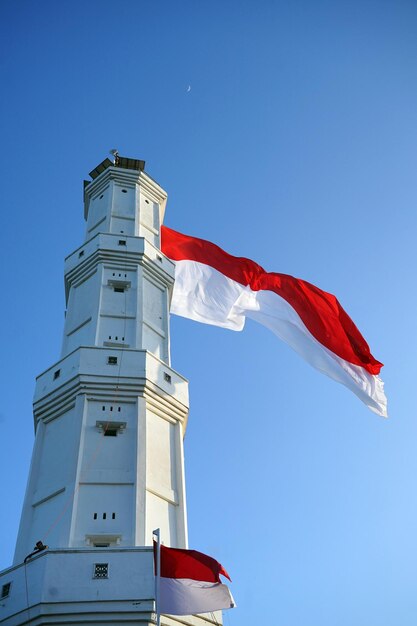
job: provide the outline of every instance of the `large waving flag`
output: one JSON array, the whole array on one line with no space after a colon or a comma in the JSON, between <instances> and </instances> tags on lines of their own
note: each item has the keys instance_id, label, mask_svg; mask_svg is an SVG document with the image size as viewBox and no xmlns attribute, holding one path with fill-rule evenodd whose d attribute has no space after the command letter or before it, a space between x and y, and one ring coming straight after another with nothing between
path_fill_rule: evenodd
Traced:
<instances>
[{"instance_id":1,"label":"large waving flag","mask_svg":"<svg viewBox=\"0 0 417 626\"><path fill-rule=\"evenodd\" d=\"M235 604L232 596L227 586L220 581L220 573L230 579L225 569L213 558L195 550L177 549L160 545L160 586L158 602L158 613L174 615L188 615L211 612L219 610L233 608ZM155 542L155 559L158 558L157 544Z\"/></svg>"},{"instance_id":2,"label":"large waving flag","mask_svg":"<svg viewBox=\"0 0 417 626\"><path fill-rule=\"evenodd\" d=\"M269 273L256 263L245 258L231 256L213 243L185 235L162 226L161 236L163 253L176 263L175 282L171 305L172 313L198 321L235 330L243 330L245 318L250 318L266 326L301 355L311 365L347 387L357 395L371 410L380 415L387 417L387 404L382 381L378 375L382 366L372 355L367 343L336 297L307 282L285 274Z\"/></svg>"}]
</instances>

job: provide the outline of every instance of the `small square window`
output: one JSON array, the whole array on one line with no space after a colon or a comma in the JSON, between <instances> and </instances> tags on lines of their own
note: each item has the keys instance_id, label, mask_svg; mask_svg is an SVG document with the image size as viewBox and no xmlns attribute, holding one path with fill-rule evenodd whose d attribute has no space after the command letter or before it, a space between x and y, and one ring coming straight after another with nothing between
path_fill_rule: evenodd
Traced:
<instances>
[{"instance_id":1,"label":"small square window","mask_svg":"<svg viewBox=\"0 0 417 626\"><path fill-rule=\"evenodd\" d=\"M61 371L60 369L59 369L54 372L53 378L55 381L58 377L59 378Z\"/></svg>"},{"instance_id":2,"label":"small square window","mask_svg":"<svg viewBox=\"0 0 417 626\"><path fill-rule=\"evenodd\" d=\"M1 597L2 599L8 597L10 593L11 583L12 582L5 583L2 587Z\"/></svg>"},{"instance_id":3,"label":"small square window","mask_svg":"<svg viewBox=\"0 0 417 626\"><path fill-rule=\"evenodd\" d=\"M118 433L119 429L119 427L109 426L104 430L104 436L111 437L116 437Z\"/></svg>"},{"instance_id":4,"label":"small square window","mask_svg":"<svg viewBox=\"0 0 417 626\"><path fill-rule=\"evenodd\" d=\"M108 364L117 365L118 361L117 357L113 356L109 356L107 362Z\"/></svg>"},{"instance_id":5,"label":"small square window","mask_svg":"<svg viewBox=\"0 0 417 626\"><path fill-rule=\"evenodd\" d=\"M126 240L119 240L118 243L119 246L126 246Z\"/></svg>"},{"instance_id":6,"label":"small square window","mask_svg":"<svg viewBox=\"0 0 417 626\"><path fill-rule=\"evenodd\" d=\"M80 258L84 256L84 251L80 251L78 257Z\"/></svg>"},{"instance_id":7,"label":"small square window","mask_svg":"<svg viewBox=\"0 0 417 626\"><path fill-rule=\"evenodd\" d=\"M166 382L171 383L172 381L171 377L168 373L164 372L164 379Z\"/></svg>"},{"instance_id":8,"label":"small square window","mask_svg":"<svg viewBox=\"0 0 417 626\"><path fill-rule=\"evenodd\" d=\"M120 293L124 293L125 291L124 287L116 286L114 286L114 292Z\"/></svg>"},{"instance_id":9,"label":"small square window","mask_svg":"<svg viewBox=\"0 0 417 626\"><path fill-rule=\"evenodd\" d=\"M108 563L95 563L94 566L94 573L93 577L97 579L103 579L108 578ZM105 544L94 544L96 548L97 547L107 547L110 545L107 543Z\"/></svg>"}]
</instances>

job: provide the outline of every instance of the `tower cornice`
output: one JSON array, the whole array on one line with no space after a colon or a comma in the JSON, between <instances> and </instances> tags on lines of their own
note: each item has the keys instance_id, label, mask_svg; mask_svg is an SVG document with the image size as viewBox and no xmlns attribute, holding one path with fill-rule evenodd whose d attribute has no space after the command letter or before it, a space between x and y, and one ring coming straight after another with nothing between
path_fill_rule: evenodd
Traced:
<instances>
[{"instance_id":1,"label":"tower cornice","mask_svg":"<svg viewBox=\"0 0 417 626\"><path fill-rule=\"evenodd\" d=\"M34 414L35 426L39 420L49 421L58 417L70 406L74 406L77 395L86 394L94 397L99 400L114 401L135 401L139 395L147 398L150 404L154 404L163 416L182 423L185 432L188 410L188 381L165 363L146 350L126 350L98 347L82 347L75 350L49 368L37 377L34 398ZM109 355L120 359L120 366L107 365L107 372L102 371ZM58 370L60 377L55 377Z\"/></svg>"},{"instance_id":2,"label":"tower cornice","mask_svg":"<svg viewBox=\"0 0 417 626\"><path fill-rule=\"evenodd\" d=\"M104 262L110 265L123 263L124 268L135 270L139 264L144 265L151 275L171 286L174 281L175 268L173 263L157 248L143 238L103 233L99 233L87 241L65 259L65 291L67 300L71 285L83 280L91 274L100 262ZM117 244L121 239L126 241L126 245L122 247Z\"/></svg>"}]
</instances>

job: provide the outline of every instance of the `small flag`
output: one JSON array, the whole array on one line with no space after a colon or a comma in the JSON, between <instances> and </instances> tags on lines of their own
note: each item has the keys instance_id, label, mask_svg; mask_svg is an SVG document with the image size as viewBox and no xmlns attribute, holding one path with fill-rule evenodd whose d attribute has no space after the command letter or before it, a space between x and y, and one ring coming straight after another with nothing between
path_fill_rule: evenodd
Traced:
<instances>
[{"instance_id":1,"label":"small flag","mask_svg":"<svg viewBox=\"0 0 417 626\"><path fill-rule=\"evenodd\" d=\"M372 355L367 343L355 325L334 296L303 280L284 274L266 272L262 267L249 259L231 256L213 243L185 235L162 226L161 235L163 253L176 264L175 281L171 305L172 313L198 321L234 330L242 330L247 317L267 327L295 350L314 367L349 388L374 412L387 417L387 404L382 381L378 375L382 366Z\"/></svg>"},{"instance_id":2,"label":"small flag","mask_svg":"<svg viewBox=\"0 0 417 626\"><path fill-rule=\"evenodd\" d=\"M233 608L235 604L229 589L220 579L220 574L231 580L225 569L213 558L198 551L172 548L160 545L160 580L158 613L177 615L188 615L211 612L224 609ZM157 557L156 542L154 548L155 560Z\"/></svg>"}]
</instances>

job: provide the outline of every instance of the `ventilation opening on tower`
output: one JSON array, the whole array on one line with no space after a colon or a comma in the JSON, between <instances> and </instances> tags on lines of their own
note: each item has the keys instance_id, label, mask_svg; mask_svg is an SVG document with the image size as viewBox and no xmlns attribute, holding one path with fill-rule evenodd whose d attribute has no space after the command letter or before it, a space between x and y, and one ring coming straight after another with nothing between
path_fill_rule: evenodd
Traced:
<instances>
[{"instance_id":1,"label":"ventilation opening on tower","mask_svg":"<svg viewBox=\"0 0 417 626\"><path fill-rule=\"evenodd\" d=\"M85 535L86 545L97 548L103 548L114 547L120 545L122 538L122 534L103 534L99 533L97 534Z\"/></svg>"},{"instance_id":2,"label":"ventilation opening on tower","mask_svg":"<svg viewBox=\"0 0 417 626\"><path fill-rule=\"evenodd\" d=\"M114 290L116 292L123 292L127 290L131 287L131 281L109 279L108 282L108 286Z\"/></svg>"},{"instance_id":3,"label":"ventilation opening on tower","mask_svg":"<svg viewBox=\"0 0 417 626\"><path fill-rule=\"evenodd\" d=\"M121 433L126 429L126 422L118 421L112 421L98 420L96 422L96 426L99 432L104 434L104 436L116 436Z\"/></svg>"},{"instance_id":4,"label":"ventilation opening on tower","mask_svg":"<svg viewBox=\"0 0 417 626\"><path fill-rule=\"evenodd\" d=\"M100 579L104 578L108 578L108 563L95 563L94 565L94 569L93 578ZM95 546L98 547L108 547L108 545L104 545L106 546Z\"/></svg>"}]
</instances>

